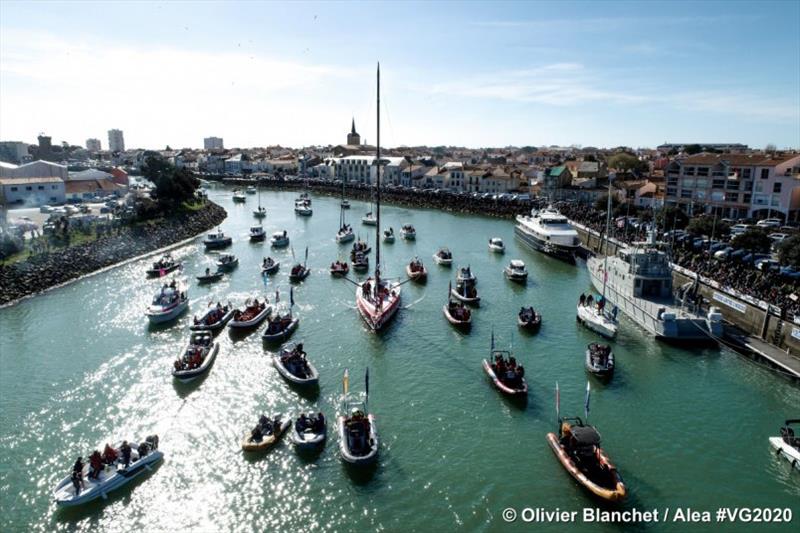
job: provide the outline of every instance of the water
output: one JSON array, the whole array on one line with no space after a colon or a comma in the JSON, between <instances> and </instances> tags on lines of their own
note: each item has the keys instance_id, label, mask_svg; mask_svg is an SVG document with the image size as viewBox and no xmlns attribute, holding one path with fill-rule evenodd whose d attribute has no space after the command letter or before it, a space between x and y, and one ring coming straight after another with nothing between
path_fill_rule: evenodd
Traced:
<instances>
[{"instance_id":1,"label":"water","mask_svg":"<svg viewBox=\"0 0 800 533\"><path fill-rule=\"evenodd\" d=\"M240 267L225 281L206 287L190 286L191 310L170 328L149 329L143 313L159 282L144 279L143 271L152 258L135 261L0 311L0 529L15 531L86 530L120 531L231 530L243 531L352 530L499 530L505 525L499 515L505 507L577 510L597 504L563 471L544 439L555 428L554 385L560 383L562 414L582 415L586 377L582 351L597 337L575 324L574 301L591 284L581 262L577 268L520 247L509 221L385 206L383 222L396 230L407 221L417 226L417 242L397 241L382 248L387 274L400 276L410 258L418 254L430 269L427 285L404 285L404 308L383 334L370 334L354 309L354 285L328 276L327 265L350 248L333 242L339 219L338 199L315 196L313 218L296 217L292 210L293 193L262 193L268 232L287 228L299 260L307 244L312 275L294 290L301 324L293 339L303 341L322 378L319 397L304 396L287 386L274 369L257 333L236 340L223 331L220 353L207 378L190 387L176 387L170 375L171 364L186 338L191 316L218 299L240 305L248 295L265 292L258 268L269 244L250 244L246 237L257 198L249 195L247 205L231 204L229 190L210 193L230 214L221 228L235 237L231 251L240 257ZM594 382L590 418L603 435L605 448L622 473L632 495L622 508L715 510L719 506L790 507L799 515L800 477L771 452L766 437L776 434L784 418L800 415L800 398L797 387L726 350L685 350L658 343L626 321L613 345L619 367L610 385ZM344 367L350 367L352 390L363 390L363 371L370 366L370 402L382 438L379 465L364 475L341 464L334 434L319 456L299 457L286 440L268 454L256 459L243 457L238 441L261 413L321 410L332 420L337 408ZM67 473L75 457L109 441L157 432L166 461L146 479L104 501L81 509L56 511L49 497L52 486ZM493 327L500 347L511 346L525 366L530 386L529 402L524 407L508 402L489 386L479 363L488 350ZM460 334L447 324L441 310L456 265L472 265L483 300L469 335ZM190 279L215 260L198 242L176 249ZM522 305L533 305L544 314L540 333L530 336L516 330L515 314ZM511 258L523 258L531 273L526 288L505 281L501 269ZM291 251L276 252L283 266L267 289L287 297ZM369 205L355 201L347 216L360 236L374 240L374 229L359 224ZM455 264L451 270L432 263L432 253L444 244L454 252ZM505 256L488 253L487 240L500 235L508 247ZM686 524L655 524L640 529L684 531ZM577 524L576 529L597 530L597 525Z\"/></svg>"}]
</instances>

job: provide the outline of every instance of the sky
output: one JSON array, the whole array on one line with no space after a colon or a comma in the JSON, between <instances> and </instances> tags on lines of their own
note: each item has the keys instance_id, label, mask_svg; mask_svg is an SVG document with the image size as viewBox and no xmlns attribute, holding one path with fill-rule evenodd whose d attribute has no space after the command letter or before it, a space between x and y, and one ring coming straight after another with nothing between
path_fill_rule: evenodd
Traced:
<instances>
[{"instance_id":1,"label":"sky","mask_svg":"<svg viewBox=\"0 0 800 533\"><path fill-rule=\"evenodd\" d=\"M54 143L84 144L87 138L99 138L107 149L109 128L122 129L128 148L201 147L205 136L223 136L226 147L327 145L344 143L353 117L363 141L376 142L375 71L381 62L381 144L385 146L448 145L474 147L567 145L652 147L665 142L740 142L756 147L800 148L800 1L766 2L463 2L426 3L108 2L20 2L0 0L0 140L34 142L40 131L52 136Z\"/></svg>"}]
</instances>

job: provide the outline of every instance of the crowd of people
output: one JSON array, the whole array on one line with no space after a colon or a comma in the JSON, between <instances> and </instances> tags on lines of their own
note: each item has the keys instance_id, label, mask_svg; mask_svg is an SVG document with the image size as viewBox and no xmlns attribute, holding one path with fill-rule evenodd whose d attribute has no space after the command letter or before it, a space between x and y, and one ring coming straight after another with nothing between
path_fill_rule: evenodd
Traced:
<instances>
[{"instance_id":1,"label":"crowd of people","mask_svg":"<svg viewBox=\"0 0 800 533\"><path fill-rule=\"evenodd\" d=\"M102 453L98 450L94 450L88 459L89 467L87 476L89 480L97 481L104 470L117 464L122 468L127 468L132 462L148 455L150 451L158 447L158 437L154 435L148 437L137 446L136 450L137 456L133 457L133 449L126 439L118 449L113 447L106 443ZM76 496L86 488L84 477L85 464L82 456L79 456L73 466L71 477Z\"/></svg>"},{"instance_id":2,"label":"crowd of people","mask_svg":"<svg viewBox=\"0 0 800 533\"><path fill-rule=\"evenodd\" d=\"M672 262L718 283L723 287L732 289L740 293L768 303L779 308L791 316L800 316L800 282L791 279L772 271L760 271L751 266L732 259L717 259L703 252L678 245L672 251Z\"/></svg>"},{"instance_id":3,"label":"crowd of people","mask_svg":"<svg viewBox=\"0 0 800 533\"><path fill-rule=\"evenodd\" d=\"M320 412L316 415L312 414L308 416L304 413L302 413L295 423L295 428L298 433L303 433L306 429L310 429L317 434L324 432L326 423L325 418L322 412Z\"/></svg>"}]
</instances>

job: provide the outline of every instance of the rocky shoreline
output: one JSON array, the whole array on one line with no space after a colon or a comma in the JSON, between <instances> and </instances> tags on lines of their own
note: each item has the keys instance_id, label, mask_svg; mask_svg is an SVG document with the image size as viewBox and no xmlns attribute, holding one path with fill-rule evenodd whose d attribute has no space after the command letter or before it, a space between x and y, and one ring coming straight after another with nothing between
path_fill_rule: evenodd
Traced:
<instances>
[{"instance_id":1,"label":"rocky shoreline","mask_svg":"<svg viewBox=\"0 0 800 533\"><path fill-rule=\"evenodd\" d=\"M406 189L396 189L384 188L381 193L382 203L412 208L430 208L451 212L513 219L517 214L528 214L532 206L532 202L506 202L467 196L437 195L427 191L413 191ZM266 179L216 178L212 181L221 181L225 184L239 186L251 185L278 190L306 190L319 194L337 196L341 195L341 186L331 183L310 180L307 185L302 181L292 181L277 179ZM345 192L346 198L369 201L374 187L363 185L349 184Z\"/></svg>"},{"instance_id":2,"label":"rocky shoreline","mask_svg":"<svg viewBox=\"0 0 800 533\"><path fill-rule=\"evenodd\" d=\"M149 253L193 237L218 225L226 218L227 214L223 208L209 201L201 210L183 213L165 220L158 225L141 224L122 228L119 234L104 236L95 241L52 252L35 255L27 260L8 266L0 264L0 305L4 305L141 255Z\"/></svg>"}]
</instances>

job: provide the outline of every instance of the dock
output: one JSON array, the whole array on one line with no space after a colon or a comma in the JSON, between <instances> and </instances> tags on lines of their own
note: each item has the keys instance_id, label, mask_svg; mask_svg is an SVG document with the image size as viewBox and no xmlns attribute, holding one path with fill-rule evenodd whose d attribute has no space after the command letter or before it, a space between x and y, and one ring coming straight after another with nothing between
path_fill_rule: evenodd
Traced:
<instances>
[{"instance_id":1,"label":"dock","mask_svg":"<svg viewBox=\"0 0 800 533\"><path fill-rule=\"evenodd\" d=\"M756 337L748 336L743 341L744 346L754 354L764 359L794 379L800 380L800 358L795 357L776 347L767 343Z\"/></svg>"}]
</instances>

